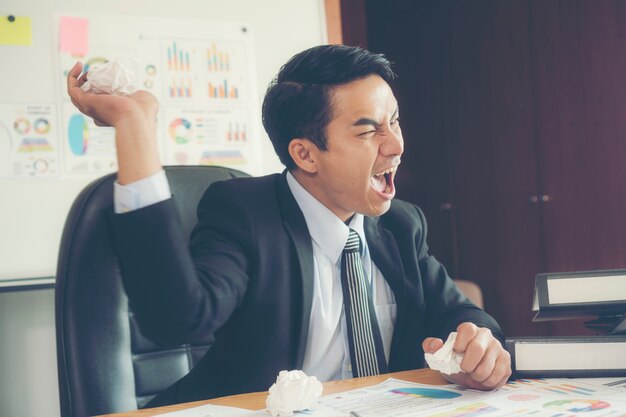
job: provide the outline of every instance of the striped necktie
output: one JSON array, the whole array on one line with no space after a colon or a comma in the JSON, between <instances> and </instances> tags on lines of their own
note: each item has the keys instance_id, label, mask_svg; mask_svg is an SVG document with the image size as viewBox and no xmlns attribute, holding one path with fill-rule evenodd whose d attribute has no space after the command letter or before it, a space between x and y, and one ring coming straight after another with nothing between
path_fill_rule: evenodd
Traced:
<instances>
[{"instance_id":1,"label":"striped necktie","mask_svg":"<svg viewBox=\"0 0 626 417\"><path fill-rule=\"evenodd\" d=\"M341 278L348 335L353 376L358 377L375 375L388 372L381 337L371 296L371 287L366 280L360 254L361 242L359 236L354 230L350 229L348 240L342 254Z\"/></svg>"}]
</instances>

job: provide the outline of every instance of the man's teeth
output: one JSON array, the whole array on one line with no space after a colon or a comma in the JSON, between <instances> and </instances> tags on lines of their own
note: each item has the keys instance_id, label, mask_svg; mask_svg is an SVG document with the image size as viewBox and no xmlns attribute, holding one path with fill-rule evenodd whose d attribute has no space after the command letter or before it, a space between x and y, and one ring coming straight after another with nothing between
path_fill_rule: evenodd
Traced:
<instances>
[{"instance_id":1,"label":"man's teeth","mask_svg":"<svg viewBox=\"0 0 626 417\"><path fill-rule=\"evenodd\" d=\"M391 181L391 175L398 167L394 167L374 175L372 179L372 184L376 190L381 192L388 193L392 192L392 187L390 183Z\"/></svg>"},{"instance_id":2,"label":"man's teeth","mask_svg":"<svg viewBox=\"0 0 626 417\"><path fill-rule=\"evenodd\" d=\"M396 167L394 167L382 172L374 175L376 176L380 176L385 174L389 174L395 171L396 169Z\"/></svg>"}]
</instances>

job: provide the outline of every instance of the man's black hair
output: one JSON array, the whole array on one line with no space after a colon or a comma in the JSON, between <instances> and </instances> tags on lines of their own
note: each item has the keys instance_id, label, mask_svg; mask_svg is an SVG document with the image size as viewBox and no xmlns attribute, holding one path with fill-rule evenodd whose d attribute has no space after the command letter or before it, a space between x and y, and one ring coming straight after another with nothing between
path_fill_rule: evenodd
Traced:
<instances>
[{"instance_id":1,"label":"man's black hair","mask_svg":"<svg viewBox=\"0 0 626 417\"><path fill-rule=\"evenodd\" d=\"M388 83L395 77L390 64L384 55L370 52L361 48L341 45L323 45L308 49L295 55L282 67L274 80L270 83L264 99L262 111L263 124L282 163L290 170L296 167L288 151L288 146L293 138L308 138L321 150L327 150L326 128L333 116L331 93L334 88L371 75L378 75Z\"/></svg>"}]
</instances>

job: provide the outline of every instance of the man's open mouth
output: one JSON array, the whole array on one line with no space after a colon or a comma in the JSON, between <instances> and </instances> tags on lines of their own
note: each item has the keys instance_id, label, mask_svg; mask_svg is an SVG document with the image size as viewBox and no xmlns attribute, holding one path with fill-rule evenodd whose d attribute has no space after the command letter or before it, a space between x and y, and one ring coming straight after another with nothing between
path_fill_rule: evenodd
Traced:
<instances>
[{"instance_id":1,"label":"man's open mouth","mask_svg":"<svg viewBox=\"0 0 626 417\"><path fill-rule=\"evenodd\" d=\"M397 167L393 167L373 175L371 179L371 183L374 190L381 194L386 195L393 195L394 191L394 184L393 179L394 179Z\"/></svg>"}]
</instances>

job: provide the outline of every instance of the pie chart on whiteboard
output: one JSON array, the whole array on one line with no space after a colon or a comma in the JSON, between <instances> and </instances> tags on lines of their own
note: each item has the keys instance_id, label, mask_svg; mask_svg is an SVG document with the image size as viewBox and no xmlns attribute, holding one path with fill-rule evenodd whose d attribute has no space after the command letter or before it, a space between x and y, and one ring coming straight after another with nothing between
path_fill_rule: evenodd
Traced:
<instances>
[{"instance_id":1,"label":"pie chart on whiteboard","mask_svg":"<svg viewBox=\"0 0 626 417\"><path fill-rule=\"evenodd\" d=\"M180 118L172 120L169 126L169 137L173 140L178 144L185 144L189 142L192 137L191 124L188 120Z\"/></svg>"},{"instance_id":2,"label":"pie chart on whiteboard","mask_svg":"<svg viewBox=\"0 0 626 417\"><path fill-rule=\"evenodd\" d=\"M72 153L79 156L83 155L87 152L89 132L87 122L83 115L79 114L75 114L70 117L68 124L68 138L70 149Z\"/></svg>"}]
</instances>

